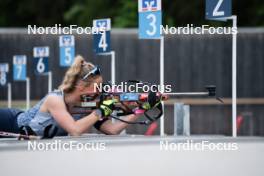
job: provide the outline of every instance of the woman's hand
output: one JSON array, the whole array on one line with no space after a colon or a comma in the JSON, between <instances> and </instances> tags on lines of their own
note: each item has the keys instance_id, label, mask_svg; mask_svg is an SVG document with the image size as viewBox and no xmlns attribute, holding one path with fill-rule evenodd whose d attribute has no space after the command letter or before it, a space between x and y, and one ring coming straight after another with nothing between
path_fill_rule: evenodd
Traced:
<instances>
[{"instance_id":1,"label":"woman's hand","mask_svg":"<svg viewBox=\"0 0 264 176\"><path fill-rule=\"evenodd\" d=\"M112 113L114 108L114 104L118 101L114 99L109 99L111 100L104 100L100 105L99 109L101 110L102 114L102 116L110 116Z\"/></svg>"}]
</instances>

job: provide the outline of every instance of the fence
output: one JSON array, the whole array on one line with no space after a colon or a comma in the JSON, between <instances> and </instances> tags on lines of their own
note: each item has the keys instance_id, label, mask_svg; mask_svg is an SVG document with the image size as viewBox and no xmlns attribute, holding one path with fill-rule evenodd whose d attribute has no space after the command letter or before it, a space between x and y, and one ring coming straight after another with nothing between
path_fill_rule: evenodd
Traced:
<instances>
[{"instance_id":1,"label":"fence","mask_svg":"<svg viewBox=\"0 0 264 176\"><path fill-rule=\"evenodd\" d=\"M231 97L231 36L227 35L167 35L165 38L165 84L172 84L174 91L200 91L206 84L213 84L217 86L217 94L221 97ZM116 83L130 79L137 79L159 84L159 41L151 40L138 40L137 31L133 29L123 29L125 30L114 29L112 32L112 47L116 52ZM59 67L59 43L57 35L28 35L26 29L0 29L0 62L7 62L12 65L12 56L16 54L25 54L28 58L28 75L31 79L31 98L38 100L46 94L48 87L48 78L34 75L32 51L34 46L50 46L50 68L53 72L53 84L55 89L59 85L66 70L67 69ZM240 29L238 36L238 98L255 98L264 97L264 35L264 29L255 29ZM191 105L191 133L201 133L230 134L231 130L231 105L197 105ZM84 56L87 60L99 65L102 69L105 80L110 80L110 59L107 59L108 56L95 56L92 51L92 36L86 35L76 35L76 53ZM253 113L254 121L254 134L259 135L264 135L264 124L261 118L264 113L260 105L243 104L238 107L239 113L246 111ZM25 99L25 83L16 82L12 85L13 91L12 97L17 100ZM173 127L170 127L173 113L172 106L167 104L165 114L166 118L165 123L167 133L173 133ZM0 87L0 100L5 100L7 95L6 89ZM145 130L143 127L133 127L131 132L141 132Z\"/></svg>"}]
</instances>

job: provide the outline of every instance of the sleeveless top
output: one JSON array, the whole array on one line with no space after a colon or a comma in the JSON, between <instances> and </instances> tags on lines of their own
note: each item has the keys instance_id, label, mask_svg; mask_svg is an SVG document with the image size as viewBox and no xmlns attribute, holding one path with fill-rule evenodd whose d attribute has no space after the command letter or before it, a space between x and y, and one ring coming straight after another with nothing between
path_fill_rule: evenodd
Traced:
<instances>
[{"instance_id":1,"label":"sleeveless top","mask_svg":"<svg viewBox=\"0 0 264 176\"><path fill-rule=\"evenodd\" d=\"M35 135L43 136L44 130L48 125L53 125L57 127L58 129L56 136L57 135L67 135L67 132L59 126L57 122L55 120L50 113L46 112L40 112L40 108L43 103L48 96L49 95L55 95L63 99L64 102L64 96L63 91L57 90L54 91L49 93L43 98L34 106L28 110L18 115L17 120L18 125L19 127L24 126L28 126L37 134ZM73 116L74 119L77 120L81 118L80 116Z\"/></svg>"}]
</instances>

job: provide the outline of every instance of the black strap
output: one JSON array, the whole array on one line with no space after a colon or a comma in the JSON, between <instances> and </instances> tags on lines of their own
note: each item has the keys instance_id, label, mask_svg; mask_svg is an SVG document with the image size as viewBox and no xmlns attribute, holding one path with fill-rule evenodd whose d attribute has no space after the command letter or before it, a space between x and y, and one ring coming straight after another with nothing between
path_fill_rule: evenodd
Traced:
<instances>
[{"instance_id":1,"label":"black strap","mask_svg":"<svg viewBox=\"0 0 264 176\"><path fill-rule=\"evenodd\" d=\"M51 125L46 126L44 130L44 135L43 133L42 139L46 139L53 138L57 133L58 129L59 128L54 125L50 124ZM37 136L35 132L34 132L30 126L21 126L19 129L19 133L23 135L30 136L30 135L35 136Z\"/></svg>"},{"instance_id":2,"label":"black strap","mask_svg":"<svg viewBox=\"0 0 264 176\"><path fill-rule=\"evenodd\" d=\"M28 135L26 136L32 135L36 135L36 133L28 126L21 126L19 129L19 133L23 135Z\"/></svg>"},{"instance_id":3,"label":"black strap","mask_svg":"<svg viewBox=\"0 0 264 176\"><path fill-rule=\"evenodd\" d=\"M110 119L108 118L104 118L101 120L97 121L94 125L95 128L100 131L100 129L101 125L107 121L108 120Z\"/></svg>"},{"instance_id":4,"label":"black strap","mask_svg":"<svg viewBox=\"0 0 264 176\"><path fill-rule=\"evenodd\" d=\"M48 139L52 138L57 134L58 128L57 126L51 124L47 126L46 126L44 130L44 133L42 139Z\"/></svg>"}]
</instances>

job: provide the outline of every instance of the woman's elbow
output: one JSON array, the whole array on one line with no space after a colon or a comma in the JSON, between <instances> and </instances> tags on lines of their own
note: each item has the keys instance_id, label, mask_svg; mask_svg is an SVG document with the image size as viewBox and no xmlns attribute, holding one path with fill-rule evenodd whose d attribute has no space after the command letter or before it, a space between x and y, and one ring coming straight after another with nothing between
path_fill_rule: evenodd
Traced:
<instances>
[{"instance_id":1,"label":"woman's elbow","mask_svg":"<svg viewBox=\"0 0 264 176\"><path fill-rule=\"evenodd\" d=\"M72 136L81 136L82 133L76 132L70 132L69 135Z\"/></svg>"},{"instance_id":2,"label":"woman's elbow","mask_svg":"<svg viewBox=\"0 0 264 176\"><path fill-rule=\"evenodd\" d=\"M108 132L107 135L119 135L121 133L115 132Z\"/></svg>"},{"instance_id":3,"label":"woman's elbow","mask_svg":"<svg viewBox=\"0 0 264 176\"><path fill-rule=\"evenodd\" d=\"M77 128L73 128L68 131L69 135L74 136L81 136L83 132L81 131Z\"/></svg>"},{"instance_id":4,"label":"woman's elbow","mask_svg":"<svg viewBox=\"0 0 264 176\"><path fill-rule=\"evenodd\" d=\"M108 135L118 135L121 133L119 131L112 129L108 129L110 130L105 130L104 133Z\"/></svg>"}]
</instances>

